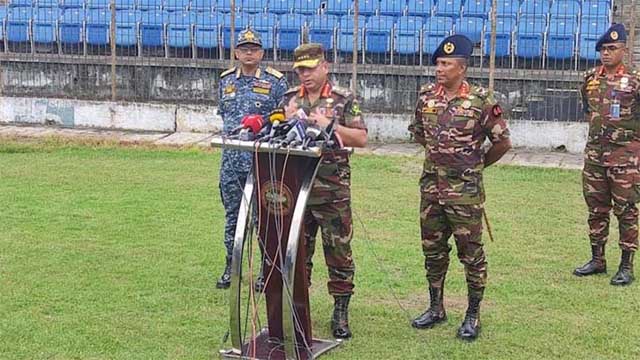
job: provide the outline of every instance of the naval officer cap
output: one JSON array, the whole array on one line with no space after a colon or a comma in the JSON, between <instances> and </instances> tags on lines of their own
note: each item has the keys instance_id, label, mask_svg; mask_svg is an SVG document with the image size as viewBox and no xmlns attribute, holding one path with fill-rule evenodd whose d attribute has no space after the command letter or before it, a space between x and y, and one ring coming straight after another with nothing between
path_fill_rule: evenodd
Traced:
<instances>
[{"instance_id":1,"label":"naval officer cap","mask_svg":"<svg viewBox=\"0 0 640 360\"><path fill-rule=\"evenodd\" d=\"M262 47L262 43L260 35L254 30L249 28L240 32L237 39L236 47L247 44L251 44L256 45Z\"/></svg>"},{"instance_id":2,"label":"naval officer cap","mask_svg":"<svg viewBox=\"0 0 640 360\"><path fill-rule=\"evenodd\" d=\"M627 38L627 34L625 28L623 24L613 24L598 40L596 44L596 51L601 51L602 45L610 43L626 43Z\"/></svg>"},{"instance_id":3,"label":"naval officer cap","mask_svg":"<svg viewBox=\"0 0 640 360\"><path fill-rule=\"evenodd\" d=\"M432 64L435 65L438 58L442 57L445 58L462 58L467 59L471 56L473 49L473 43L469 38L463 35L458 34L447 37L443 40L436 49L432 56Z\"/></svg>"}]
</instances>

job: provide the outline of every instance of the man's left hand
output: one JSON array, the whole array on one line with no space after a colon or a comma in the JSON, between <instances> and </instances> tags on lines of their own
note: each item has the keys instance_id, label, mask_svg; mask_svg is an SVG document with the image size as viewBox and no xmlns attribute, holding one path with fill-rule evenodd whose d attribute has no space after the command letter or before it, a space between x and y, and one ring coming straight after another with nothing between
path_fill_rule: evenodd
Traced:
<instances>
[{"instance_id":1,"label":"man's left hand","mask_svg":"<svg viewBox=\"0 0 640 360\"><path fill-rule=\"evenodd\" d=\"M308 116L307 123L310 125L318 127L324 130L331 124L331 120L319 111L319 109L316 109L315 111Z\"/></svg>"}]
</instances>

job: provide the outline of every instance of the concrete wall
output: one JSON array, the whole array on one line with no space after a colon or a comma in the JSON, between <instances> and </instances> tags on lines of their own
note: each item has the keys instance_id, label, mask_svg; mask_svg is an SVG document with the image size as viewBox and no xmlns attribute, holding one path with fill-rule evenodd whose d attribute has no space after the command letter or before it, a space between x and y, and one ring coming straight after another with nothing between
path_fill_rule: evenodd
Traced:
<instances>
[{"instance_id":1,"label":"concrete wall","mask_svg":"<svg viewBox=\"0 0 640 360\"><path fill-rule=\"evenodd\" d=\"M170 132L220 132L222 125L222 119L216 114L217 110L216 106L135 103L99 102L95 101L17 97L0 97L0 124L27 124L50 125L81 128L121 129L126 130ZM586 141L587 123L543 121L529 121L517 120L509 122L514 146L549 149L564 146L569 152L581 152ZM411 120L411 114L365 113L371 142L396 142L409 140L407 128Z\"/></svg>"}]
</instances>

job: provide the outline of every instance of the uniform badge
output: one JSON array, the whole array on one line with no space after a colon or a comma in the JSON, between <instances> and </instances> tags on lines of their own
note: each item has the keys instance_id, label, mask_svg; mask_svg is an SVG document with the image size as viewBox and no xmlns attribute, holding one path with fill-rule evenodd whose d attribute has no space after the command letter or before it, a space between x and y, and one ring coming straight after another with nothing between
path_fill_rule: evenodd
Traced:
<instances>
[{"instance_id":1,"label":"uniform badge","mask_svg":"<svg viewBox=\"0 0 640 360\"><path fill-rule=\"evenodd\" d=\"M236 92L236 88L234 84L228 84L224 89L224 94L231 94Z\"/></svg>"},{"instance_id":2,"label":"uniform badge","mask_svg":"<svg viewBox=\"0 0 640 360\"><path fill-rule=\"evenodd\" d=\"M449 55L453 53L455 49L455 45L451 42L447 42L443 47L443 50L445 54Z\"/></svg>"},{"instance_id":3,"label":"uniform badge","mask_svg":"<svg viewBox=\"0 0 640 360\"><path fill-rule=\"evenodd\" d=\"M351 110L351 114L355 116L361 114L361 110L359 105L358 103L354 103L352 106Z\"/></svg>"},{"instance_id":4,"label":"uniform badge","mask_svg":"<svg viewBox=\"0 0 640 360\"><path fill-rule=\"evenodd\" d=\"M617 31L612 31L610 34L610 38L615 41L616 40L619 38L619 33L618 35Z\"/></svg>"},{"instance_id":5,"label":"uniform badge","mask_svg":"<svg viewBox=\"0 0 640 360\"><path fill-rule=\"evenodd\" d=\"M462 108L465 109L469 109L471 106L471 102L469 100L465 100L462 104Z\"/></svg>"},{"instance_id":6,"label":"uniform badge","mask_svg":"<svg viewBox=\"0 0 640 360\"><path fill-rule=\"evenodd\" d=\"M492 109L492 113L494 116L495 117L499 117L503 112L502 108L498 105L494 105Z\"/></svg>"},{"instance_id":7,"label":"uniform badge","mask_svg":"<svg viewBox=\"0 0 640 360\"><path fill-rule=\"evenodd\" d=\"M629 82L629 78L628 77L624 77L620 79L620 88L623 89L624 89L628 86Z\"/></svg>"},{"instance_id":8,"label":"uniform badge","mask_svg":"<svg viewBox=\"0 0 640 360\"><path fill-rule=\"evenodd\" d=\"M431 108L435 107L435 100L431 99L433 100L429 100L427 104L428 107Z\"/></svg>"}]
</instances>

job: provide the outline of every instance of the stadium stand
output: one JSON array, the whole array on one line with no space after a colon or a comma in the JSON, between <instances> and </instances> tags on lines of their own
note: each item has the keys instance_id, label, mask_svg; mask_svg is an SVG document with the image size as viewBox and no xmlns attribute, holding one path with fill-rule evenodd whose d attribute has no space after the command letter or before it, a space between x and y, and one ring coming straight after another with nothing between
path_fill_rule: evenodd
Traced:
<instances>
[{"instance_id":1,"label":"stadium stand","mask_svg":"<svg viewBox=\"0 0 640 360\"><path fill-rule=\"evenodd\" d=\"M612 23L612 5L610 0L501 0L497 9L497 56L503 57L565 59L575 63L598 59L593 46L599 35ZM490 24L489 16L491 0L360 0L360 35L365 51L377 54L428 55L445 35L459 32L470 37L479 49L475 53L483 56L489 54ZM230 48L231 0L115 0L116 17L115 42L118 47L209 49L220 55ZM310 40L323 43L327 49L348 52L352 49L353 0L236 0L235 32L252 25L262 34L266 48L275 52L294 50L307 33ZM70 47L106 47L110 44L111 0L11 0L8 5L0 6L0 15L3 25L0 29L0 40L28 45L47 44L63 53Z\"/></svg>"}]
</instances>

